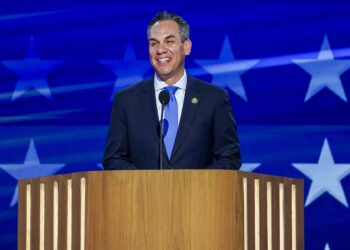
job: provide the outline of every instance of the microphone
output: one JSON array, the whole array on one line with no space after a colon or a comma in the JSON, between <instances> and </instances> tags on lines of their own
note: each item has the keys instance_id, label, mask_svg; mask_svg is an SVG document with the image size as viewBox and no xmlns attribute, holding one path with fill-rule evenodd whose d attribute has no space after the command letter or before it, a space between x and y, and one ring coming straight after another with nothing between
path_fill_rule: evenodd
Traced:
<instances>
[{"instance_id":1,"label":"microphone","mask_svg":"<svg viewBox=\"0 0 350 250\"><path fill-rule=\"evenodd\" d=\"M160 132L159 151L159 166L161 171L163 168L162 158L163 152L163 140L164 120L163 118L164 114L164 110L166 106L169 102L170 100L170 96L168 91L166 90L162 90L159 94L158 98L161 104L162 104L160 122Z\"/></svg>"},{"instance_id":2,"label":"microphone","mask_svg":"<svg viewBox=\"0 0 350 250\"><path fill-rule=\"evenodd\" d=\"M168 91L166 90L162 90L159 95L158 97L160 102L161 102L162 106L163 107L164 107L168 104L170 100L170 96Z\"/></svg>"}]
</instances>

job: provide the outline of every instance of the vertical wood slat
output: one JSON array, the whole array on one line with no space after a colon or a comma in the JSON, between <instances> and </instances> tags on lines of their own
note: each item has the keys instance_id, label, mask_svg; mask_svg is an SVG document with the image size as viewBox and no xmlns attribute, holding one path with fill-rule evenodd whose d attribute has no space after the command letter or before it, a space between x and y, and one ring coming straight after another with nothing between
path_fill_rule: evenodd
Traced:
<instances>
[{"instance_id":1,"label":"vertical wood slat","mask_svg":"<svg viewBox=\"0 0 350 250\"><path fill-rule=\"evenodd\" d=\"M66 249L68 250L72 250L72 197L72 179L68 179L67 182L67 222L66 235L67 233L67 242Z\"/></svg>"},{"instance_id":2,"label":"vertical wood slat","mask_svg":"<svg viewBox=\"0 0 350 250\"><path fill-rule=\"evenodd\" d=\"M244 219L243 217L244 225L244 250L247 250L248 248L248 209L247 192L247 177L244 177L243 180L243 211Z\"/></svg>"},{"instance_id":3,"label":"vertical wood slat","mask_svg":"<svg viewBox=\"0 0 350 250\"><path fill-rule=\"evenodd\" d=\"M292 224L291 209L292 202L291 201L292 198L291 193L291 183L287 181L284 181L284 186L285 192L284 196L285 200L284 204L284 220L285 224L284 226L285 244L285 249L287 250L291 250L292 240L291 234L292 232L291 228Z\"/></svg>"},{"instance_id":4,"label":"vertical wood slat","mask_svg":"<svg viewBox=\"0 0 350 250\"><path fill-rule=\"evenodd\" d=\"M279 183L279 222L279 227L280 245L279 249L281 250L285 250L285 216L284 218L285 211L284 206L285 208L285 200L284 195L285 197L284 185L283 183Z\"/></svg>"},{"instance_id":5,"label":"vertical wood slat","mask_svg":"<svg viewBox=\"0 0 350 250\"><path fill-rule=\"evenodd\" d=\"M32 206L31 200L32 192L32 185L30 184L26 184L26 233L25 248L26 250L30 250L31 248L31 220L32 214L31 216Z\"/></svg>"},{"instance_id":6,"label":"vertical wood slat","mask_svg":"<svg viewBox=\"0 0 350 250\"><path fill-rule=\"evenodd\" d=\"M273 243L272 238L273 237L272 234L273 221L272 216L272 186L271 181L267 181L266 184L266 200L267 218L267 224L266 222L267 228L267 250L272 250Z\"/></svg>"},{"instance_id":7,"label":"vertical wood slat","mask_svg":"<svg viewBox=\"0 0 350 250\"><path fill-rule=\"evenodd\" d=\"M254 228L255 250L260 250L260 225L261 227L260 221L261 217L260 212L260 183L259 179L254 179L254 221Z\"/></svg>"},{"instance_id":8,"label":"vertical wood slat","mask_svg":"<svg viewBox=\"0 0 350 250\"><path fill-rule=\"evenodd\" d=\"M21 181L18 184L18 233L18 250L25 250L26 232L26 183Z\"/></svg>"},{"instance_id":9,"label":"vertical wood slat","mask_svg":"<svg viewBox=\"0 0 350 250\"><path fill-rule=\"evenodd\" d=\"M80 191L80 176L78 175L72 175L72 216L73 220L72 225L72 249L75 250L79 250L80 248L80 198L81 200Z\"/></svg>"},{"instance_id":10,"label":"vertical wood slat","mask_svg":"<svg viewBox=\"0 0 350 250\"><path fill-rule=\"evenodd\" d=\"M239 175L234 175L234 178L232 184L232 188L234 191L234 202L233 207L237 209L235 209L236 214L234 218L234 220L232 224L234 234L233 235L232 240L233 242L232 249L237 249L246 250L247 245L244 244L246 244L246 240L244 235L246 226L245 223L246 209L244 199L244 185L241 185L243 181L244 177L243 179L238 176ZM240 239L241 240L236 240L236 239Z\"/></svg>"},{"instance_id":11,"label":"vertical wood slat","mask_svg":"<svg viewBox=\"0 0 350 250\"><path fill-rule=\"evenodd\" d=\"M279 223L280 225L279 218L279 183L273 182L272 183L272 208L272 249L279 249L280 245L280 236Z\"/></svg>"},{"instance_id":12,"label":"vertical wood slat","mask_svg":"<svg viewBox=\"0 0 350 250\"><path fill-rule=\"evenodd\" d=\"M304 248L304 201L304 185L303 181L298 181L298 185L299 184L296 188L296 191L298 199L296 206L297 206L296 213L296 218L298 218L296 226L297 238L297 249L299 250L299 249L303 250Z\"/></svg>"},{"instance_id":13,"label":"vertical wood slat","mask_svg":"<svg viewBox=\"0 0 350 250\"><path fill-rule=\"evenodd\" d=\"M45 192L46 187L45 183L40 183L40 198L39 196L40 202L40 207L39 211L40 215L39 222L40 220L39 231L39 248L40 250L44 250L45 248L45 223L46 225L45 216L45 211L46 213L45 204Z\"/></svg>"},{"instance_id":14,"label":"vertical wood slat","mask_svg":"<svg viewBox=\"0 0 350 250\"><path fill-rule=\"evenodd\" d=\"M49 250L54 249L53 246L54 222L54 213L53 209L54 205L54 182L45 180L45 245L45 250Z\"/></svg>"},{"instance_id":15,"label":"vertical wood slat","mask_svg":"<svg viewBox=\"0 0 350 250\"><path fill-rule=\"evenodd\" d=\"M255 219L254 221L255 216L255 212L254 195L254 178L249 176L247 179L247 197L248 197L247 201L248 208L247 212L248 218L248 250L250 250L255 248Z\"/></svg>"},{"instance_id":16,"label":"vertical wood slat","mask_svg":"<svg viewBox=\"0 0 350 250\"><path fill-rule=\"evenodd\" d=\"M39 248L39 242L40 234L39 236L40 224L40 179L34 179L30 182L32 182L31 187L31 216L30 220L31 226L31 249L34 250L38 250Z\"/></svg>"},{"instance_id":17,"label":"vertical wood slat","mask_svg":"<svg viewBox=\"0 0 350 250\"><path fill-rule=\"evenodd\" d=\"M58 250L58 243L59 239L58 237L59 231L58 233L59 227L59 201L60 197L59 192L59 183L58 181L54 181L53 190L53 250Z\"/></svg>"},{"instance_id":18,"label":"vertical wood slat","mask_svg":"<svg viewBox=\"0 0 350 250\"><path fill-rule=\"evenodd\" d=\"M86 206L87 202L86 191L86 178L81 178L80 183L81 198L80 211L81 212L80 219L80 250L85 250L85 231L86 219L85 221L86 213Z\"/></svg>"},{"instance_id":19,"label":"vertical wood slat","mask_svg":"<svg viewBox=\"0 0 350 250\"><path fill-rule=\"evenodd\" d=\"M260 248L265 250L266 248L267 250L267 228L268 230L267 223L267 185L266 178L260 178L259 182L260 182L260 229Z\"/></svg>"},{"instance_id":20,"label":"vertical wood slat","mask_svg":"<svg viewBox=\"0 0 350 250\"><path fill-rule=\"evenodd\" d=\"M58 190L59 194L58 215L58 249L66 249L67 243L67 179L62 177L63 178L59 178L59 185Z\"/></svg>"},{"instance_id":21,"label":"vertical wood slat","mask_svg":"<svg viewBox=\"0 0 350 250\"><path fill-rule=\"evenodd\" d=\"M291 229L292 230L291 235L291 249L293 250L297 250L296 243L297 242L296 223L297 219L296 214L296 186L297 185L293 184L291 186L291 218L292 222Z\"/></svg>"}]
</instances>

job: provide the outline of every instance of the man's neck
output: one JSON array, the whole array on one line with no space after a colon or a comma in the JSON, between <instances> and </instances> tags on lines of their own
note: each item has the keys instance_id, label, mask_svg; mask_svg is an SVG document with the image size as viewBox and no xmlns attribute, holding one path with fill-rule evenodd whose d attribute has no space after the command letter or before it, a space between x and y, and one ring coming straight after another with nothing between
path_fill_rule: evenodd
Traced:
<instances>
[{"instance_id":1,"label":"man's neck","mask_svg":"<svg viewBox=\"0 0 350 250\"><path fill-rule=\"evenodd\" d=\"M166 83L167 85L171 86L177 83L183 76L185 72L184 68L181 73L182 74L178 74L177 76L167 78L165 77L164 79L158 75L157 75L159 79Z\"/></svg>"},{"instance_id":2,"label":"man's neck","mask_svg":"<svg viewBox=\"0 0 350 250\"><path fill-rule=\"evenodd\" d=\"M182 76L182 77L172 84L170 84L164 81L156 74L154 76L155 81L154 82L155 89L158 90L163 88L167 86L173 86L175 85L183 89L186 89L187 81L187 74L185 70L184 73Z\"/></svg>"}]
</instances>

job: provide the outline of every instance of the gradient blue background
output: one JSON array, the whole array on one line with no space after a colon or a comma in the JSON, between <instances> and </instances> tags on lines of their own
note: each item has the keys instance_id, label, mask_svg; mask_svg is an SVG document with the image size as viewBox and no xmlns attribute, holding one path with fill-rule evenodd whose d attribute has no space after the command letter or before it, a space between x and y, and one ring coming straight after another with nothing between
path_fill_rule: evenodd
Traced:
<instances>
[{"instance_id":1,"label":"gradient blue background","mask_svg":"<svg viewBox=\"0 0 350 250\"><path fill-rule=\"evenodd\" d=\"M15 197L17 177L24 178L54 173L58 174L90 170L99 170L108 126L113 93L153 74L148 59L148 46L146 36L146 28L149 20L160 10L166 9L180 14L190 23L193 49L186 66L190 74L225 88L229 93L238 124L244 165L243 170L305 179L305 248L318 250L329 249L350 249L350 216L348 203L350 199L350 65L350 4L345 1L271 1L267 0L233 1L178 1L170 3L163 1L89 1L32 1L6 0L0 2L0 249L17 249L17 205ZM311 74L292 60L312 59ZM310 97L306 100L312 79L323 79ZM307 175L292 164L314 164ZM328 57L320 63L316 62L321 50ZM334 65L342 64L342 70L332 71ZM321 185L318 190L311 190L312 183ZM213 67L211 72L206 66Z\"/></svg>"}]
</instances>

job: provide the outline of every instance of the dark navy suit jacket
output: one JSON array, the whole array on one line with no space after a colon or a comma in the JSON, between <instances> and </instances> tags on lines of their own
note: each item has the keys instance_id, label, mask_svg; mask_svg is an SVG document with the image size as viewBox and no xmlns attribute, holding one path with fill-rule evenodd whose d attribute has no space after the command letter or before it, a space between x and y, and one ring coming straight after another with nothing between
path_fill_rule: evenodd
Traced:
<instances>
[{"instance_id":1,"label":"dark navy suit jacket","mask_svg":"<svg viewBox=\"0 0 350 250\"><path fill-rule=\"evenodd\" d=\"M238 169L241 165L239 141L237 137L236 126L228 96L225 90L195 78L188 76L183 108L172 155L169 159L163 146L163 169L199 169L203 168L224 169ZM104 169L157 169L159 165L159 122L157 112L153 77L152 77L131 87L118 92L115 98L112 110L110 126L103 161ZM194 99L198 100L197 104Z\"/></svg>"}]
</instances>

